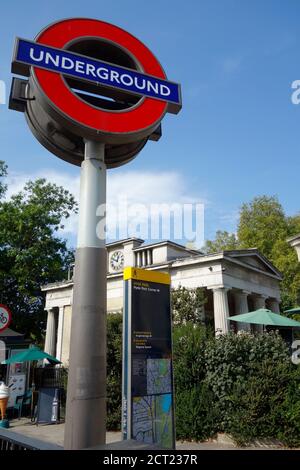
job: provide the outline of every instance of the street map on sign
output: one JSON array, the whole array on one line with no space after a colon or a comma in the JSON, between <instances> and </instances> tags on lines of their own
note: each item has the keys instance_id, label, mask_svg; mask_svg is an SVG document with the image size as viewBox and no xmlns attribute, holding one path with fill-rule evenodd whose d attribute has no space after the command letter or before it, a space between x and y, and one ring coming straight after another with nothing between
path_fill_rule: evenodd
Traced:
<instances>
[{"instance_id":1,"label":"street map on sign","mask_svg":"<svg viewBox=\"0 0 300 470\"><path fill-rule=\"evenodd\" d=\"M141 397L133 397L132 436L133 439L147 443L155 443L159 442L163 447L172 447L172 398L171 394L166 394L164 395L156 395Z\"/></svg>"},{"instance_id":2,"label":"street map on sign","mask_svg":"<svg viewBox=\"0 0 300 470\"><path fill-rule=\"evenodd\" d=\"M171 393L171 363L170 359L147 359L147 395Z\"/></svg>"},{"instance_id":3,"label":"street map on sign","mask_svg":"<svg viewBox=\"0 0 300 470\"><path fill-rule=\"evenodd\" d=\"M172 445L171 439L172 435L172 416L171 375L171 359L160 359L148 358L146 368L147 390L147 396L137 397L133 398L133 412L132 426L133 438L137 440L149 443L159 442L166 447Z\"/></svg>"}]
</instances>

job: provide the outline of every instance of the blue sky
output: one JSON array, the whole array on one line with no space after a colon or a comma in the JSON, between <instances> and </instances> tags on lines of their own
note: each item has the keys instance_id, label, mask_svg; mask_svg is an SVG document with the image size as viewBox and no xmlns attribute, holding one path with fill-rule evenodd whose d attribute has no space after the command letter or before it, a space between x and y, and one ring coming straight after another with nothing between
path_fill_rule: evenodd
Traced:
<instances>
[{"instance_id":1,"label":"blue sky","mask_svg":"<svg viewBox=\"0 0 300 470\"><path fill-rule=\"evenodd\" d=\"M205 238L211 238L217 229L234 231L240 205L260 194L277 195L289 215L299 213L299 204L296 196L300 172L300 105L296 106L291 103L291 83L300 78L299 46L300 42L300 2L296 0L214 0L159 1L113 0L57 1L45 2L30 0L8 2L1 6L0 53L0 78L10 86L10 64L15 35L31 40L46 25L60 18L79 16L98 18L115 24L129 31L145 43L161 61L169 79L182 83L183 109L179 115L167 115L163 122L163 138L157 143L150 142L138 157L129 165L111 172L112 184L115 190L129 179L134 182L134 177L145 181L144 196L150 199L153 181L157 178L161 203L172 199L205 201ZM1 158L8 163L11 176L11 192L16 191L27 177L50 176L72 187L72 181L78 180L79 169L61 161L44 150L31 134L21 113L10 111L3 104L0 108Z\"/></svg>"}]
</instances>

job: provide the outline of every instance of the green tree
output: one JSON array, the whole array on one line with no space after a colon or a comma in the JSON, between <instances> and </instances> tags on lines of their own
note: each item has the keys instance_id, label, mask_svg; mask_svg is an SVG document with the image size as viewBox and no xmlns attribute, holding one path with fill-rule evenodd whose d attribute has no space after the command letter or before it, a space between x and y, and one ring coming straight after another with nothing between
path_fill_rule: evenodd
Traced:
<instances>
[{"instance_id":1,"label":"green tree","mask_svg":"<svg viewBox=\"0 0 300 470\"><path fill-rule=\"evenodd\" d=\"M172 289L171 294L172 308L173 318L174 322L180 324L188 322L195 324L204 322L202 321L203 314L202 316L203 307L206 302L205 292L203 288L188 289L181 286L176 289Z\"/></svg>"},{"instance_id":2,"label":"green tree","mask_svg":"<svg viewBox=\"0 0 300 470\"><path fill-rule=\"evenodd\" d=\"M300 304L300 265L295 250L289 246L286 240L277 240L274 244L271 260L283 275L283 279L281 285L281 290L282 310L288 309Z\"/></svg>"},{"instance_id":3,"label":"green tree","mask_svg":"<svg viewBox=\"0 0 300 470\"><path fill-rule=\"evenodd\" d=\"M300 288L300 266L295 252L286 241L288 237L295 234L300 231L300 216L287 217L276 196L261 196L253 199L250 203L241 205L240 218L238 226L238 237L241 248L248 248L255 247L275 265L283 273L283 281L281 285L282 295L282 305L283 309L291 307L299 302Z\"/></svg>"},{"instance_id":4,"label":"green tree","mask_svg":"<svg viewBox=\"0 0 300 470\"><path fill-rule=\"evenodd\" d=\"M205 253L215 253L227 250L235 250L239 248L239 243L237 238L235 234L224 231L219 230L216 232L216 236L213 241L209 240L207 240L204 248Z\"/></svg>"},{"instance_id":5,"label":"green tree","mask_svg":"<svg viewBox=\"0 0 300 470\"><path fill-rule=\"evenodd\" d=\"M2 178L6 176L7 174L7 167L5 163L5 162L0 160L0 178ZM7 187L6 186L3 182L3 181L0 180L0 200L5 193Z\"/></svg>"},{"instance_id":6,"label":"green tree","mask_svg":"<svg viewBox=\"0 0 300 470\"><path fill-rule=\"evenodd\" d=\"M241 248L256 248L266 257L273 261L273 251L275 243L279 240L284 240L288 235L288 222L283 209L276 196L261 196L255 198L249 203L244 203L241 207L237 233Z\"/></svg>"},{"instance_id":7,"label":"green tree","mask_svg":"<svg viewBox=\"0 0 300 470\"><path fill-rule=\"evenodd\" d=\"M223 250L256 248L266 257L272 262L283 275L283 280L281 285L282 297L282 310L295 306L300 303L300 266L295 251L287 242L287 238L300 232L300 215L289 217L285 214L284 210L277 197L264 195L256 197L248 203L245 203L241 206L236 236L227 232L217 231L215 240L206 242L205 251L209 253Z\"/></svg>"},{"instance_id":8,"label":"green tree","mask_svg":"<svg viewBox=\"0 0 300 470\"><path fill-rule=\"evenodd\" d=\"M73 251L68 249L66 241L57 235L59 229L63 228L63 219L67 219L72 213L77 211L77 206L73 196L63 188L53 184L47 183L45 179L40 179L33 182L28 182L22 191L12 196L10 200L1 200L0 205L0 287L1 301L9 306L13 313L13 327L38 340L42 338L45 326L44 298L41 289L41 285L61 280L66 277L67 268L73 258ZM5 188L1 191L3 196Z\"/></svg>"}]
</instances>

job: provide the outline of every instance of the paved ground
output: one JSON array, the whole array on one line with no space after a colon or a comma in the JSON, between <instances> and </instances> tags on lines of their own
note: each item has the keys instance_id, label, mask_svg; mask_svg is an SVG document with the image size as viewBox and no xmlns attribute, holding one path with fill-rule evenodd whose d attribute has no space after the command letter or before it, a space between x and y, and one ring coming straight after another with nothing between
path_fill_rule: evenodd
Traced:
<instances>
[{"instance_id":1,"label":"paved ground","mask_svg":"<svg viewBox=\"0 0 300 470\"><path fill-rule=\"evenodd\" d=\"M15 432L23 435L62 446L63 446L64 434L64 424L50 425L38 425L32 424L27 418L23 418L20 420L10 420L10 429ZM238 450L230 440L222 436L218 441L211 441L202 443L190 442L176 442L176 450ZM283 448L271 442L260 443L248 449L250 450L262 450L275 449L279 450ZM121 432L107 432L106 441L108 443L116 442L121 440Z\"/></svg>"}]
</instances>

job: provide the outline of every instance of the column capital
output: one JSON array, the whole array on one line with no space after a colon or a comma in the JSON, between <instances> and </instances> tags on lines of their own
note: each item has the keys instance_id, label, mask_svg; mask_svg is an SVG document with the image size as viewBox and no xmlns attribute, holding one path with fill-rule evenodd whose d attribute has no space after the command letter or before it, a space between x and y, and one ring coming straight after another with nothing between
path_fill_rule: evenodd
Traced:
<instances>
[{"instance_id":1,"label":"column capital","mask_svg":"<svg viewBox=\"0 0 300 470\"><path fill-rule=\"evenodd\" d=\"M265 309L266 307L266 299L269 297L266 295L254 293L253 294L253 302L254 310L263 309L261 308Z\"/></svg>"},{"instance_id":2,"label":"column capital","mask_svg":"<svg viewBox=\"0 0 300 470\"><path fill-rule=\"evenodd\" d=\"M241 292L246 295L248 296L252 294L252 292L247 290L242 290Z\"/></svg>"},{"instance_id":3,"label":"column capital","mask_svg":"<svg viewBox=\"0 0 300 470\"><path fill-rule=\"evenodd\" d=\"M218 290L222 291L226 291L227 293L227 291L232 289L232 287L231 286L221 285L217 285L213 286L207 287L207 290L218 291Z\"/></svg>"},{"instance_id":4,"label":"column capital","mask_svg":"<svg viewBox=\"0 0 300 470\"><path fill-rule=\"evenodd\" d=\"M281 314L280 313L280 300L277 298L269 298L268 301L269 306L271 310L275 313Z\"/></svg>"},{"instance_id":5,"label":"column capital","mask_svg":"<svg viewBox=\"0 0 300 470\"><path fill-rule=\"evenodd\" d=\"M253 292L250 294L257 298L266 300L267 299L269 298L269 295L256 293Z\"/></svg>"},{"instance_id":6,"label":"column capital","mask_svg":"<svg viewBox=\"0 0 300 470\"><path fill-rule=\"evenodd\" d=\"M252 292L247 290L241 289L234 289L233 292L234 295L247 296L251 295L252 293Z\"/></svg>"}]
</instances>

